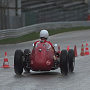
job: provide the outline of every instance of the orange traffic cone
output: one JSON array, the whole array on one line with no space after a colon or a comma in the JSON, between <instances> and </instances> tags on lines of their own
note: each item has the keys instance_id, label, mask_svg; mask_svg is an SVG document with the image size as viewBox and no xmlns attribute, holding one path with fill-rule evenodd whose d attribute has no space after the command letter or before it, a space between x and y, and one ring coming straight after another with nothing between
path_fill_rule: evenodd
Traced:
<instances>
[{"instance_id":1,"label":"orange traffic cone","mask_svg":"<svg viewBox=\"0 0 90 90\"><path fill-rule=\"evenodd\" d=\"M67 49L68 52L70 47L70 46L68 44Z\"/></svg>"},{"instance_id":2,"label":"orange traffic cone","mask_svg":"<svg viewBox=\"0 0 90 90\"><path fill-rule=\"evenodd\" d=\"M77 56L77 48L75 44L74 48L74 52L76 58Z\"/></svg>"},{"instance_id":3,"label":"orange traffic cone","mask_svg":"<svg viewBox=\"0 0 90 90\"><path fill-rule=\"evenodd\" d=\"M81 47L81 51L80 55L83 56L85 55L84 51L84 47L83 43Z\"/></svg>"},{"instance_id":4,"label":"orange traffic cone","mask_svg":"<svg viewBox=\"0 0 90 90\"><path fill-rule=\"evenodd\" d=\"M85 54L85 55L89 55L89 52L88 43L86 42Z\"/></svg>"},{"instance_id":5,"label":"orange traffic cone","mask_svg":"<svg viewBox=\"0 0 90 90\"><path fill-rule=\"evenodd\" d=\"M60 44L58 47L58 53L60 54L61 53L60 48Z\"/></svg>"},{"instance_id":6,"label":"orange traffic cone","mask_svg":"<svg viewBox=\"0 0 90 90\"><path fill-rule=\"evenodd\" d=\"M7 52L5 52L5 56L2 68L10 68L7 56Z\"/></svg>"}]
</instances>

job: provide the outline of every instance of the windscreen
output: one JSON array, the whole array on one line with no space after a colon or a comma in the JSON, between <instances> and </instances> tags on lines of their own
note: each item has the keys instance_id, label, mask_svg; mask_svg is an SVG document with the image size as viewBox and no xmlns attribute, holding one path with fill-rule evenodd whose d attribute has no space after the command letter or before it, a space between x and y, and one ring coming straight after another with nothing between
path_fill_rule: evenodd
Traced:
<instances>
[{"instance_id":1,"label":"windscreen","mask_svg":"<svg viewBox=\"0 0 90 90\"><path fill-rule=\"evenodd\" d=\"M39 47L43 47L47 49L50 49L51 47L51 45L50 44L46 42L46 43L37 42L36 46L35 47L35 48Z\"/></svg>"}]
</instances>

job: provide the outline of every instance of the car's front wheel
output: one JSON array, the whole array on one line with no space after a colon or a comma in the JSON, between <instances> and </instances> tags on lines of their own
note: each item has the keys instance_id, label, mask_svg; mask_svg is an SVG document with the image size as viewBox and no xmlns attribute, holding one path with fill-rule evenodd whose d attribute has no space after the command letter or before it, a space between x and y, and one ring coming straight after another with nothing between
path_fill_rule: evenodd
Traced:
<instances>
[{"instance_id":1,"label":"car's front wheel","mask_svg":"<svg viewBox=\"0 0 90 90\"><path fill-rule=\"evenodd\" d=\"M62 50L60 56L60 63L61 73L65 75L69 74L68 73L68 61L67 54L67 50Z\"/></svg>"},{"instance_id":2,"label":"car's front wheel","mask_svg":"<svg viewBox=\"0 0 90 90\"><path fill-rule=\"evenodd\" d=\"M26 72L30 72L30 55L31 53L29 49L25 49L24 52L24 69Z\"/></svg>"},{"instance_id":3,"label":"car's front wheel","mask_svg":"<svg viewBox=\"0 0 90 90\"><path fill-rule=\"evenodd\" d=\"M21 75L23 71L23 52L21 50L17 50L15 51L14 60L14 70L17 75Z\"/></svg>"},{"instance_id":4,"label":"car's front wheel","mask_svg":"<svg viewBox=\"0 0 90 90\"><path fill-rule=\"evenodd\" d=\"M75 56L73 48L72 50L71 48L68 52L68 57L69 67L69 71L72 72L74 71L75 61Z\"/></svg>"}]
</instances>

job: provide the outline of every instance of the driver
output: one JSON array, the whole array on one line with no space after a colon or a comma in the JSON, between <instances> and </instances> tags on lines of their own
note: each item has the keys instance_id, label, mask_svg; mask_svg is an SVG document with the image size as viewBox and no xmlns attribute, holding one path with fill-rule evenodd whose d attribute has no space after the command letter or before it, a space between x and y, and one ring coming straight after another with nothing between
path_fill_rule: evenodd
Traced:
<instances>
[{"instance_id":1,"label":"driver","mask_svg":"<svg viewBox=\"0 0 90 90\"><path fill-rule=\"evenodd\" d=\"M42 43L49 43L54 51L55 53L55 50L51 42L49 41L47 41L47 40L49 36L49 34L47 30L41 30L40 33L40 38L41 40L40 41L36 41L34 44L34 48L35 47L37 43L41 42ZM55 54L53 57L56 64L57 59Z\"/></svg>"},{"instance_id":2,"label":"driver","mask_svg":"<svg viewBox=\"0 0 90 90\"><path fill-rule=\"evenodd\" d=\"M54 51L54 48L51 42L49 41L47 41L47 40L49 36L49 34L47 30L41 30L40 33L40 38L41 40L40 41L36 41L34 44L34 48L38 42L45 43L49 43Z\"/></svg>"}]
</instances>

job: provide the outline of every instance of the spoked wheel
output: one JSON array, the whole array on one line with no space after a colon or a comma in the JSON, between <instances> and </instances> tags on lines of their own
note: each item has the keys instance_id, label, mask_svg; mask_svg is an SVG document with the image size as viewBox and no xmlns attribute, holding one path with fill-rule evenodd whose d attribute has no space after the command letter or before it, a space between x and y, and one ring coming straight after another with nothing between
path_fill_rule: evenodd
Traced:
<instances>
[{"instance_id":1,"label":"spoked wheel","mask_svg":"<svg viewBox=\"0 0 90 90\"><path fill-rule=\"evenodd\" d=\"M14 60L14 70L17 75L21 75L23 71L23 52L21 50L17 50L15 51Z\"/></svg>"},{"instance_id":2,"label":"spoked wheel","mask_svg":"<svg viewBox=\"0 0 90 90\"><path fill-rule=\"evenodd\" d=\"M67 54L67 50L62 50L60 56L60 63L61 73L65 75L69 74L68 73L68 61Z\"/></svg>"},{"instance_id":3,"label":"spoked wheel","mask_svg":"<svg viewBox=\"0 0 90 90\"><path fill-rule=\"evenodd\" d=\"M24 52L24 69L26 72L30 72L30 53L31 53L29 49L25 49Z\"/></svg>"},{"instance_id":4,"label":"spoked wheel","mask_svg":"<svg viewBox=\"0 0 90 90\"><path fill-rule=\"evenodd\" d=\"M73 48L72 50L71 48L68 52L68 57L69 67L69 71L72 72L74 71L75 61L75 56Z\"/></svg>"}]
</instances>

